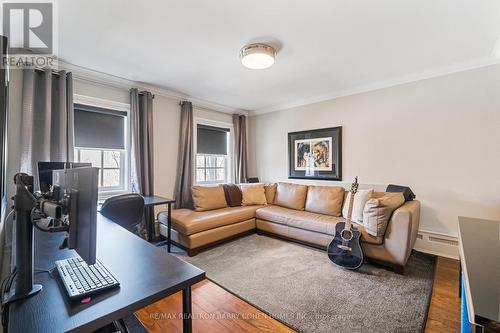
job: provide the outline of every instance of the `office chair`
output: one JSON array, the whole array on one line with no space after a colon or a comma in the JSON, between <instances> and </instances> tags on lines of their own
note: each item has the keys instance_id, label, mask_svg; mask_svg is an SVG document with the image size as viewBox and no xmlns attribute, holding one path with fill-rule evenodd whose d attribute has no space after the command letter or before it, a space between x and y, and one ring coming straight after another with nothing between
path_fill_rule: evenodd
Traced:
<instances>
[{"instance_id":1,"label":"office chair","mask_svg":"<svg viewBox=\"0 0 500 333\"><path fill-rule=\"evenodd\" d=\"M100 213L114 222L131 232L136 233L137 227L142 221L144 214L144 200L141 195L134 193L129 193L127 194L119 195L111 197L105 200L101 207ZM96 331L99 333L115 332L130 333L130 332L126 324L126 320L131 320L126 317L115 321L101 330Z\"/></svg>"},{"instance_id":2,"label":"office chair","mask_svg":"<svg viewBox=\"0 0 500 333\"><path fill-rule=\"evenodd\" d=\"M134 193L125 194L114 196L106 199L101 208L100 213L104 216L128 230L135 233L138 225L140 224L143 218L144 210L144 200L141 195Z\"/></svg>"}]
</instances>

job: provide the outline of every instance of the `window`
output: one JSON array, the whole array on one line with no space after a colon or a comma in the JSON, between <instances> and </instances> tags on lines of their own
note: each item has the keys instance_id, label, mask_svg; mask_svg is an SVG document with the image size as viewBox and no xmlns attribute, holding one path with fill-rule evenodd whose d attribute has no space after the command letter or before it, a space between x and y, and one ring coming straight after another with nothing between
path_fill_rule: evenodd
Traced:
<instances>
[{"instance_id":1,"label":"window","mask_svg":"<svg viewBox=\"0 0 500 333\"><path fill-rule=\"evenodd\" d=\"M123 166L125 163L125 153L120 150L88 149L75 148L75 159L77 162L92 163L92 166L99 168L99 188L102 190L125 190L125 172Z\"/></svg>"},{"instance_id":2,"label":"window","mask_svg":"<svg viewBox=\"0 0 500 333\"><path fill-rule=\"evenodd\" d=\"M222 155L197 154L196 167L196 183L222 183L227 181L227 155Z\"/></svg>"},{"instance_id":3,"label":"window","mask_svg":"<svg viewBox=\"0 0 500 333\"><path fill-rule=\"evenodd\" d=\"M197 126L197 144L196 167L196 183L203 184L228 182L230 178L229 173L229 137L230 129L199 124Z\"/></svg>"},{"instance_id":4,"label":"window","mask_svg":"<svg viewBox=\"0 0 500 333\"><path fill-rule=\"evenodd\" d=\"M126 112L118 111L79 104L75 104L75 162L81 162L92 163L92 166L99 168L99 192L110 192L125 191L127 188L127 164L128 160L125 140L126 130Z\"/></svg>"}]
</instances>

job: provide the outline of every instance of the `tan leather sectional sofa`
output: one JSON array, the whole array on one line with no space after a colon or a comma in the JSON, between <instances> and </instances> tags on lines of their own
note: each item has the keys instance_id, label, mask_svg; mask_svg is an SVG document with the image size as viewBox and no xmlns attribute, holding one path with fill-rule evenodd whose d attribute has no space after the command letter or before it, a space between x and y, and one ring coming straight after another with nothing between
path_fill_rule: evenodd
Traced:
<instances>
[{"instance_id":1,"label":"tan leather sectional sofa","mask_svg":"<svg viewBox=\"0 0 500 333\"><path fill-rule=\"evenodd\" d=\"M341 216L336 216L341 208L346 195L344 189L337 187L335 191L341 191L340 200L338 194L332 194L333 187L296 185L281 182L279 186L269 184L266 190L267 205L255 205L228 207L205 211L198 211L187 209L177 209L172 211L172 242L186 250L191 257L201 250L231 239L255 232L278 237L325 249L334 236L336 223L345 219ZM355 225L362 234L362 245L365 257L391 267L397 272L402 274L406 263L416 240L419 223L420 207L419 201L413 200L404 203L392 213L384 235L376 237L369 234L362 225ZM166 235L165 228L167 221L167 213L160 213L161 233ZM382 197L385 192L374 192L372 198Z\"/></svg>"}]
</instances>

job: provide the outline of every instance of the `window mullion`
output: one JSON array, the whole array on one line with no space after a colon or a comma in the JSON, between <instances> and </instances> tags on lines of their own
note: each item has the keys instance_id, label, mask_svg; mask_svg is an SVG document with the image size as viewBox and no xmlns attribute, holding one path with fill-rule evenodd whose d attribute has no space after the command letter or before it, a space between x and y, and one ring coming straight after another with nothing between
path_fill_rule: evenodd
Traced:
<instances>
[{"instance_id":1,"label":"window mullion","mask_svg":"<svg viewBox=\"0 0 500 333\"><path fill-rule=\"evenodd\" d=\"M204 165L205 170L204 171L204 180L205 182L209 180L207 180L207 175L208 171L207 173L208 161L208 157L206 154L204 157L205 162Z\"/></svg>"},{"instance_id":2,"label":"window mullion","mask_svg":"<svg viewBox=\"0 0 500 333\"><path fill-rule=\"evenodd\" d=\"M200 154L196 154L196 158L197 158L195 166L196 180L199 183L206 183L208 184L225 182L229 181L229 164L228 155L218 155ZM218 164L221 158L223 159L221 165ZM212 166L212 159L215 164ZM202 176L198 175L203 172ZM197 163L199 159L201 163ZM218 178L220 174L222 177ZM223 173L219 173L220 170Z\"/></svg>"},{"instance_id":3,"label":"window mullion","mask_svg":"<svg viewBox=\"0 0 500 333\"><path fill-rule=\"evenodd\" d=\"M124 189L125 189L125 153L121 151L120 152L120 167L119 171L120 175L120 187Z\"/></svg>"},{"instance_id":4,"label":"window mullion","mask_svg":"<svg viewBox=\"0 0 500 333\"><path fill-rule=\"evenodd\" d=\"M104 150L100 150L101 154L101 167L100 165L101 173L101 186L104 187Z\"/></svg>"}]
</instances>

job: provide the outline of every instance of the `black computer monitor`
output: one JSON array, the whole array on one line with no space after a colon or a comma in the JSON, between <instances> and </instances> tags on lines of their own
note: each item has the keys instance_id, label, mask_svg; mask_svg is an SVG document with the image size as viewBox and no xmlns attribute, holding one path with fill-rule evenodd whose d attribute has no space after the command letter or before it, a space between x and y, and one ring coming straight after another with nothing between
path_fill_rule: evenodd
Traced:
<instances>
[{"instance_id":1,"label":"black computer monitor","mask_svg":"<svg viewBox=\"0 0 500 333\"><path fill-rule=\"evenodd\" d=\"M59 187L61 194L70 194L69 219L69 224L68 247L75 250L86 263L90 265L95 264L96 258L97 209L98 191L98 168L88 167L80 167L53 171L53 185Z\"/></svg>"},{"instance_id":2,"label":"black computer monitor","mask_svg":"<svg viewBox=\"0 0 500 333\"><path fill-rule=\"evenodd\" d=\"M63 162L38 162L38 172L39 186L39 190L43 193L50 191L50 188L53 184L52 178L52 174L53 170L59 170L71 168L86 167L90 167L93 165L90 163L85 163Z\"/></svg>"}]
</instances>

